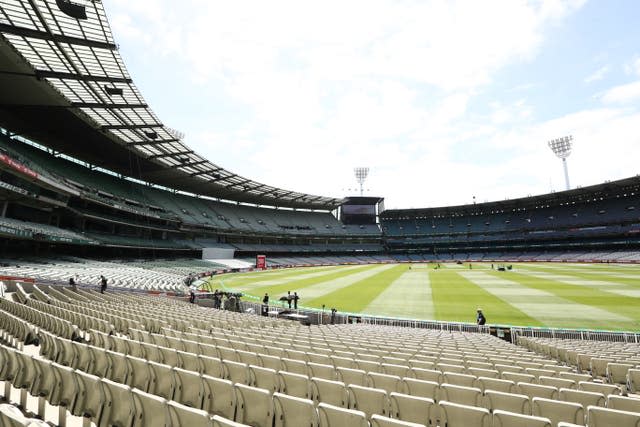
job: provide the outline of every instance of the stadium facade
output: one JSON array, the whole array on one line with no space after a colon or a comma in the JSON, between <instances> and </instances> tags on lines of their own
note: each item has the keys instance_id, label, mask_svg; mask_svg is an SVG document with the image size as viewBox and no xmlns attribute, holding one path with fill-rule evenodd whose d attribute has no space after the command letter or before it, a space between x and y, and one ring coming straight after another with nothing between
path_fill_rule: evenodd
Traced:
<instances>
[{"instance_id":1,"label":"stadium facade","mask_svg":"<svg viewBox=\"0 0 640 427\"><path fill-rule=\"evenodd\" d=\"M61 1L20 2L0 0L0 229L2 257L23 254L101 256L198 256L203 248L233 249L239 258L265 254L276 264L319 264L326 263L441 260L549 260L640 261L640 178L636 177L585 188L526 198L470 205L406 210L384 210L382 198L342 199L312 195L269 186L238 175L201 156L184 144L179 133L166 126L150 109L127 72L100 1L78 4Z\"/></svg>"}]
</instances>

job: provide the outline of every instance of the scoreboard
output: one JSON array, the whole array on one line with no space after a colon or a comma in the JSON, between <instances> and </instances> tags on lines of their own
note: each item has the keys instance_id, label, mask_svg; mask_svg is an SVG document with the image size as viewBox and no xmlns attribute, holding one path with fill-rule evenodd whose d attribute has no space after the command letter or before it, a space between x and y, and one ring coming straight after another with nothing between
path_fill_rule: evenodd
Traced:
<instances>
[{"instance_id":1,"label":"scoreboard","mask_svg":"<svg viewBox=\"0 0 640 427\"><path fill-rule=\"evenodd\" d=\"M384 209L384 199L377 197L349 197L344 199L344 203L340 206L339 217L342 222L347 225L370 225L377 224L378 220L378 216Z\"/></svg>"}]
</instances>

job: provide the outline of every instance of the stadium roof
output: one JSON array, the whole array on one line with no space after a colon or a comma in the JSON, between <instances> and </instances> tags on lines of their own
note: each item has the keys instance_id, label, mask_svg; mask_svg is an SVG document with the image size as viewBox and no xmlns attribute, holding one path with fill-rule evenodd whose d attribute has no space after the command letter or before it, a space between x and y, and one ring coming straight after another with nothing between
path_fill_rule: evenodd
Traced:
<instances>
[{"instance_id":1,"label":"stadium roof","mask_svg":"<svg viewBox=\"0 0 640 427\"><path fill-rule=\"evenodd\" d=\"M341 204L341 199L310 195L273 187L237 175L200 156L183 143L180 136L162 123L147 104L132 81L115 44L102 3L97 0L0 0L0 126L58 151L112 171L173 189L224 199L255 204L297 208L330 210Z\"/></svg>"},{"instance_id":2,"label":"stadium roof","mask_svg":"<svg viewBox=\"0 0 640 427\"><path fill-rule=\"evenodd\" d=\"M522 209L532 209L577 203L582 203L614 197L622 197L640 194L640 176L633 177L565 191L514 199L456 206L409 209L389 209L380 214L382 219L393 219L442 216L454 216L499 213L503 211Z\"/></svg>"}]
</instances>

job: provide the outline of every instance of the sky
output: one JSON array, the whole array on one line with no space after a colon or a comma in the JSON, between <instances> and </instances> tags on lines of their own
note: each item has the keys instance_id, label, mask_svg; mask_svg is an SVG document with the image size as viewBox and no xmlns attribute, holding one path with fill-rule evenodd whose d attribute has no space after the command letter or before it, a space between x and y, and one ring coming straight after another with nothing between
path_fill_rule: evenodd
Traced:
<instances>
[{"instance_id":1,"label":"sky","mask_svg":"<svg viewBox=\"0 0 640 427\"><path fill-rule=\"evenodd\" d=\"M564 190L562 163L547 146L548 140L572 134L574 146L568 162L571 187L586 186L640 174L640 3L635 0L482 0L455 1L435 0L266 1L168 0L105 0L105 6L116 42L134 81L163 124L185 133L185 144L227 170L266 184L317 195L340 197L358 194L353 167L370 167L364 195L385 197L386 208L413 208L453 205L515 198Z\"/></svg>"}]
</instances>

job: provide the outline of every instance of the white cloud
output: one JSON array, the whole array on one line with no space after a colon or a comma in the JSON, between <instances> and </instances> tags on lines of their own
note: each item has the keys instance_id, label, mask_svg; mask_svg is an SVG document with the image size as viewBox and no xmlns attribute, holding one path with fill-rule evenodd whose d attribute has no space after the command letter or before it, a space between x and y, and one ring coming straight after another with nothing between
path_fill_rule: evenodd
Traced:
<instances>
[{"instance_id":1,"label":"white cloud","mask_svg":"<svg viewBox=\"0 0 640 427\"><path fill-rule=\"evenodd\" d=\"M606 91L601 97L602 101L607 104L621 104L630 103L640 99L640 81L634 82L614 87Z\"/></svg>"},{"instance_id":2,"label":"white cloud","mask_svg":"<svg viewBox=\"0 0 640 427\"><path fill-rule=\"evenodd\" d=\"M548 28L559 23L582 5L583 1L436 1L398 2L393 0L302 2L217 2L198 0L191 2L114 0L107 5L117 43L135 45L152 55L175 58L188 64L181 77L202 86L215 86L227 97L211 101L240 103L250 111L240 128L192 132L186 127L189 145L218 164L249 178L284 188L323 195L341 196L356 184L351 169L362 164L372 168L366 186L377 195L387 196L387 207L415 207L470 202L473 194L480 200L522 196L548 190L551 176L556 190L561 188L562 173L545 141L572 132L576 135L576 164L580 152L588 153L610 132L638 132L637 118L628 112L611 109L587 111L544 122L535 122L535 109L526 99L494 102L481 114L472 108L479 95L497 79L496 73L508 66L532 61L540 50ZM576 183L594 183L594 176L615 177L615 167L596 163L604 158L590 154L584 157L587 169L571 168ZM538 83L523 83L513 89L522 92ZM618 140L608 147L635 150ZM181 100L188 109L190 100Z\"/></svg>"},{"instance_id":3,"label":"white cloud","mask_svg":"<svg viewBox=\"0 0 640 427\"><path fill-rule=\"evenodd\" d=\"M605 76L610 70L610 65L606 65L601 67L597 70L588 76L584 78L584 83L589 83L597 81L602 80Z\"/></svg>"},{"instance_id":4,"label":"white cloud","mask_svg":"<svg viewBox=\"0 0 640 427\"><path fill-rule=\"evenodd\" d=\"M640 57L636 56L629 63L625 64L625 73L640 76Z\"/></svg>"}]
</instances>

